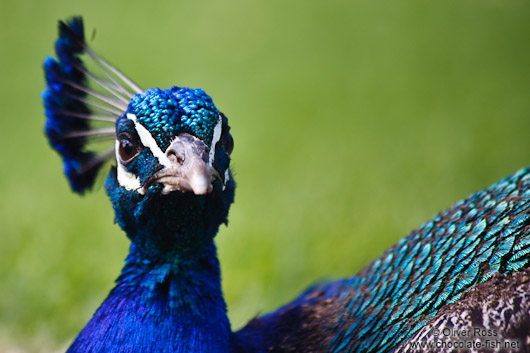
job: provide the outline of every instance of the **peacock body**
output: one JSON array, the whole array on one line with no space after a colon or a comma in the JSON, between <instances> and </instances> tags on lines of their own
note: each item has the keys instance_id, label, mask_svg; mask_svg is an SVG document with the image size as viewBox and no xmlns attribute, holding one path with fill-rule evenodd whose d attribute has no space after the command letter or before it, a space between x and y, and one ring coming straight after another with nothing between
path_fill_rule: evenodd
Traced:
<instances>
[{"instance_id":1,"label":"peacock body","mask_svg":"<svg viewBox=\"0 0 530 353\"><path fill-rule=\"evenodd\" d=\"M44 62L47 87L43 94L46 119L45 129L51 145L62 156L65 173L74 192L83 193L93 185L96 175L107 160L115 159L105 182L105 189L114 209L115 219L131 241L130 251L116 285L72 344L68 352L402 352L417 350L416 342L436 339L435 330L477 328L495 330L499 339L512 340L522 352L530 346L529 271L530 249L530 169L524 169L461 201L416 229L351 278L312 286L291 302L275 311L252 320L237 333L231 330L221 289L220 274L214 239L220 225L226 223L230 206L234 198L235 184L229 168L233 142L227 117L217 110L211 98L201 90L181 87L142 90L86 46L81 18L74 18L66 23L60 22L58 39L55 46L57 59L47 58ZM101 70L101 77L88 72L81 60L82 55L88 55ZM114 140L112 148L103 152L93 148L93 141Z\"/></svg>"}]
</instances>

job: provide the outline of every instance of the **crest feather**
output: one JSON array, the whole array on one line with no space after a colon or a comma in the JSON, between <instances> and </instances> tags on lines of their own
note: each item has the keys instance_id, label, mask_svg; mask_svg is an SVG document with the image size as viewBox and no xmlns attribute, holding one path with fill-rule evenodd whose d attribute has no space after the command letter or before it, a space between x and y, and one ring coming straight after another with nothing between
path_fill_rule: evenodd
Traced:
<instances>
[{"instance_id":1,"label":"crest feather","mask_svg":"<svg viewBox=\"0 0 530 353\"><path fill-rule=\"evenodd\" d=\"M59 36L55 43L56 58L46 57L43 64L45 74L46 88L42 95L46 118L45 131L51 146L59 153L63 160L63 170L73 191L81 194L91 188L102 165L113 156L113 144L111 143L108 149L101 151L94 143L104 140L115 140L114 124L117 118L126 111L130 98L136 93L142 93L142 90L124 75L89 49L85 41L83 21L81 17L74 17L66 22L59 21ZM87 70L81 58L84 53L92 60L100 71L101 77Z\"/></svg>"}]
</instances>

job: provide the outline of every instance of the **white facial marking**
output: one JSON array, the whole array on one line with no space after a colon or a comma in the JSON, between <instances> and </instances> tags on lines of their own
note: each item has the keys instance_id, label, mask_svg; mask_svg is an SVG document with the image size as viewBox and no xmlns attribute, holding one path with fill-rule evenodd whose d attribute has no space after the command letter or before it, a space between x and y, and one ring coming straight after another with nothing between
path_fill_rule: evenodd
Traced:
<instances>
[{"instance_id":1,"label":"white facial marking","mask_svg":"<svg viewBox=\"0 0 530 353\"><path fill-rule=\"evenodd\" d=\"M158 159L159 163L165 167L169 168L173 167L173 163L168 158L165 153L161 150L156 141L147 129L137 121L137 118L134 114L128 113L127 118L134 122L136 130L142 144L151 150L152 154ZM120 163L119 152L119 141L116 141L116 152L117 167L117 179L121 186L128 190L135 190L141 194L145 194L145 190L141 186L140 180L137 176L130 172ZM219 119L214 129L211 146L209 154L209 165L212 166L215 156L215 148L221 137L222 129L222 117L219 115ZM204 181L200 180L196 180L195 182L197 189L201 189L199 194L204 194ZM226 182L230 180L230 173L228 169L225 172L225 182L223 186L223 191L225 188ZM165 189L170 185L165 185L164 191ZM177 135L175 139L179 138Z\"/></svg>"},{"instance_id":2,"label":"white facial marking","mask_svg":"<svg viewBox=\"0 0 530 353\"><path fill-rule=\"evenodd\" d=\"M212 141L210 150L209 155L209 165L212 166L215 155L215 150L217 142L220 140L222 129L222 117L220 116L217 124L214 129Z\"/></svg>"},{"instance_id":3,"label":"white facial marking","mask_svg":"<svg viewBox=\"0 0 530 353\"><path fill-rule=\"evenodd\" d=\"M224 191L226 187L226 185L230 179L230 172L228 167L225 171L224 175L225 177L222 189Z\"/></svg>"},{"instance_id":4,"label":"white facial marking","mask_svg":"<svg viewBox=\"0 0 530 353\"><path fill-rule=\"evenodd\" d=\"M156 158L157 158L160 164L166 167L171 167L172 164L165 154L160 148L153 137L150 133L144 126L137 122L137 119L135 115L131 113L127 114L127 118L131 120L135 123L135 128L137 132L144 147L148 147Z\"/></svg>"},{"instance_id":5,"label":"white facial marking","mask_svg":"<svg viewBox=\"0 0 530 353\"><path fill-rule=\"evenodd\" d=\"M119 147L119 143L117 140L115 149L117 164L117 179L120 185L127 190L137 190L141 194L143 194L139 178L135 175L126 170L124 166L120 162L118 153Z\"/></svg>"}]
</instances>

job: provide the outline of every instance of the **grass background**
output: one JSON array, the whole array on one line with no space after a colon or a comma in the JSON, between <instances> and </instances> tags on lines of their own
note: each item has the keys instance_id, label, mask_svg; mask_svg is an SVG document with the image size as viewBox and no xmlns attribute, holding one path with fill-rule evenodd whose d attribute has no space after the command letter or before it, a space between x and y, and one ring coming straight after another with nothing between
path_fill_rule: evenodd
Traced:
<instances>
[{"instance_id":1,"label":"grass background","mask_svg":"<svg viewBox=\"0 0 530 353\"><path fill-rule=\"evenodd\" d=\"M0 352L16 351L45 352L64 349L90 317L111 288L127 252L128 241L113 221L112 210L101 187L82 198L71 194L62 175L59 157L49 148L42 132L43 114L39 95L44 86L41 60L52 53L57 20L82 13L88 34L97 29L91 47L145 88L177 85L203 88L229 117L235 141L233 161L238 187L228 227L223 227L217 239L223 271L223 286L233 327L238 328L253 316L275 308L318 279L337 278L353 274L406 233L451 203L530 163L530 2L523 0L477 0L221 1L76 1L29 1L1 0L0 13Z\"/></svg>"}]
</instances>

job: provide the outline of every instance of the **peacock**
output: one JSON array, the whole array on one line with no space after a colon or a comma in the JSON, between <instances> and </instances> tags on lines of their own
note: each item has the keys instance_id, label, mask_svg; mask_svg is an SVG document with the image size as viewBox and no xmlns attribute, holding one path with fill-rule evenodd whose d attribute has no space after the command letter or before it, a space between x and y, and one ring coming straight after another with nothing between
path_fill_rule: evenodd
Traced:
<instances>
[{"instance_id":1,"label":"peacock","mask_svg":"<svg viewBox=\"0 0 530 353\"><path fill-rule=\"evenodd\" d=\"M130 240L130 250L114 287L69 348L68 352L385 352L450 351L454 348L469 351L497 350L530 351L530 168L523 169L457 203L417 228L352 277L339 280L314 284L289 303L270 313L254 318L236 333L231 330L221 289L220 270L214 239L221 224L226 225L236 186L230 167L230 158L234 144L228 120L203 90L180 87L143 89L90 49L85 41L82 17L75 17L59 24L58 38L55 43L56 58L47 57L44 61L46 88L42 95L45 112L45 134L62 159L64 173L73 191L81 195L91 189L107 162L114 162L103 184L113 208L115 219ZM89 59L94 69L89 71L82 59Z\"/></svg>"}]
</instances>

